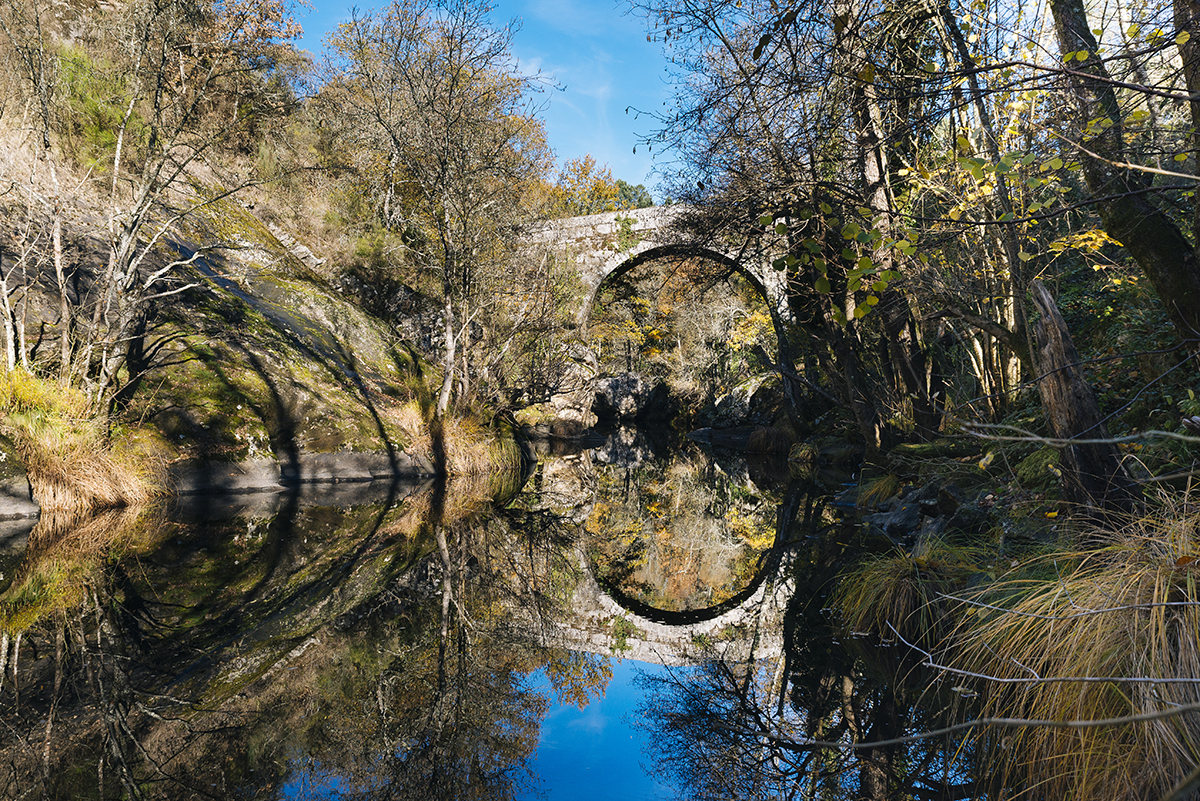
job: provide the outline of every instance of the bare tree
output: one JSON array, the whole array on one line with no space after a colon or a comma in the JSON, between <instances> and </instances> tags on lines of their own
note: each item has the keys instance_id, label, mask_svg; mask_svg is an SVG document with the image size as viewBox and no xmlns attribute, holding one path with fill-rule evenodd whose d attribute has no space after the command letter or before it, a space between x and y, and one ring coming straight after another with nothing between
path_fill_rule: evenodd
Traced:
<instances>
[{"instance_id":1,"label":"bare tree","mask_svg":"<svg viewBox=\"0 0 1200 801\"><path fill-rule=\"evenodd\" d=\"M510 51L512 27L494 28L488 23L488 6L478 0L396 0L382 12L355 17L330 39L335 55L327 64L327 88L322 94L330 121L339 120L349 143L363 154L373 184L379 215L385 226L403 234L409 263L436 276L442 295L444 375L437 402L438 415L447 409L455 381L469 387L471 328L478 313L476 299L502 274L516 227L524 217L523 200L527 188L542 178L549 166L541 125L533 116L538 107L530 96L539 79L519 72Z\"/></svg>"}]
</instances>

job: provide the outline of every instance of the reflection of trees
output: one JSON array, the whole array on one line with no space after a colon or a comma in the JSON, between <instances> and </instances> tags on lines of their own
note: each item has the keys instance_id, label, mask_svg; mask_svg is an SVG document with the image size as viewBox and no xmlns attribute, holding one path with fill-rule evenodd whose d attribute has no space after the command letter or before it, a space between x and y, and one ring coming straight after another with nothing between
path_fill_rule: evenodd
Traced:
<instances>
[{"instance_id":1,"label":"reflection of trees","mask_svg":"<svg viewBox=\"0 0 1200 801\"><path fill-rule=\"evenodd\" d=\"M597 468L597 500L586 524L589 550L601 578L627 595L655 608L671 611L709 607L720 603L740 592L753 577L761 554L775 541L776 503L748 481L739 481L718 469L696 450L633 468Z\"/></svg>"},{"instance_id":2,"label":"reflection of trees","mask_svg":"<svg viewBox=\"0 0 1200 801\"><path fill-rule=\"evenodd\" d=\"M935 728L945 720L950 703L912 688L924 684L914 680L912 663L895 648L876 646L838 633L823 608L838 565L861 546L846 531L811 542L796 561L798 591L790 606L786 630L786 652L780 661L733 662L715 652L707 652L699 666L644 679L647 691L642 710L645 725L654 734L656 766L688 797L699 799L751 798L756 799L877 799L908 798L947 801L976 797L969 770L974 751L959 739L905 736Z\"/></svg>"},{"instance_id":3,"label":"reflection of trees","mask_svg":"<svg viewBox=\"0 0 1200 801\"><path fill-rule=\"evenodd\" d=\"M10 655L0 696L0 797L100 798L191 798L272 795L286 785L319 785L337 776L350 796L366 798L513 798L534 781L528 766L549 699L529 688L527 674L543 666L562 700L580 704L602 693L611 673L607 661L529 645L537 626L554 622L571 592L577 566L568 562L576 527L552 514L516 504L498 511L483 499L464 499L453 486L446 492L412 496L399 506L347 511L290 505L274 520L228 521L200 529L132 516L100 518L98 525L137 524L126 537L129 556L90 550L62 602L48 603L25 585L43 586L64 543L45 547L24 569L13 589L41 616L17 649L11 636L2 651ZM94 530L86 524L72 528L76 540Z\"/></svg>"}]
</instances>

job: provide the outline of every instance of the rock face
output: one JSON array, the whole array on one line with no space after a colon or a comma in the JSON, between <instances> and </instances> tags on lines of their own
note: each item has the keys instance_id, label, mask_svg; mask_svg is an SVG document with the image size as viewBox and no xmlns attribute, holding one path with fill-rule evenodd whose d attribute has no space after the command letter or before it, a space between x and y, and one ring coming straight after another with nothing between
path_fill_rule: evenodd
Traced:
<instances>
[{"instance_id":1,"label":"rock face","mask_svg":"<svg viewBox=\"0 0 1200 801\"><path fill-rule=\"evenodd\" d=\"M770 376L756 376L742 382L716 400L698 416L700 422L713 429L724 429L748 426L764 426L773 423L782 401L782 394Z\"/></svg>"},{"instance_id":2,"label":"rock face","mask_svg":"<svg viewBox=\"0 0 1200 801\"><path fill-rule=\"evenodd\" d=\"M667 417L670 410L669 391L664 383L651 381L636 373L626 373L599 380L596 385L592 410L600 422L613 422L625 420L661 420Z\"/></svg>"},{"instance_id":3,"label":"rock face","mask_svg":"<svg viewBox=\"0 0 1200 801\"><path fill-rule=\"evenodd\" d=\"M25 469L10 438L0 433L0 520L8 520L37 517L40 510L38 505L33 499L31 486Z\"/></svg>"},{"instance_id":4,"label":"rock face","mask_svg":"<svg viewBox=\"0 0 1200 801\"><path fill-rule=\"evenodd\" d=\"M577 344L569 347L562 361L563 368L558 390L551 396L550 405L557 420L575 426L580 430L589 428L596 423L596 416L593 412L594 381L598 371L598 360L595 353L585 346Z\"/></svg>"}]
</instances>

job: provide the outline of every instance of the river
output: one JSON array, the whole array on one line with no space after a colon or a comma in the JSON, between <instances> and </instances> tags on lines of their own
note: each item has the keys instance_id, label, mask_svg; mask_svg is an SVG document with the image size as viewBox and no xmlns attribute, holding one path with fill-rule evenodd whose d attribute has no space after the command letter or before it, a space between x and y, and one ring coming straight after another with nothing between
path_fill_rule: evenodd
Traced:
<instances>
[{"instance_id":1,"label":"river","mask_svg":"<svg viewBox=\"0 0 1200 801\"><path fill-rule=\"evenodd\" d=\"M964 784L971 748L950 737L869 751L797 745L812 739L845 742L888 739L938 716L925 682L900 650L839 633L826 605L834 576L869 544L831 498L850 477L833 472L791 480L784 465L623 430L595 448L543 453L529 475L442 483L326 486L300 493L185 497L164 508L114 511L85 521L41 520L22 551L4 557L5 613L21 640L7 643L0 699L0 798L498 798L672 798L887 797L887 785L947 789Z\"/></svg>"}]
</instances>

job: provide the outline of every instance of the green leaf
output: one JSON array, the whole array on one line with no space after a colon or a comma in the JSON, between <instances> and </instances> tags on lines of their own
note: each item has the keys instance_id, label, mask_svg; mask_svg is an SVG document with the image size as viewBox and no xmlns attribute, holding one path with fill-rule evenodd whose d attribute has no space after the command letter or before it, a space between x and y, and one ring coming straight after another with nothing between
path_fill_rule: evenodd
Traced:
<instances>
[{"instance_id":1,"label":"green leaf","mask_svg":"<svg viewBox=\"0 0 1200 801\"><path fill-rule=\"evenodd\" d=\"M879 303L880 299L875 295L871 295L866 298L866 304L873 307Z\"/></svg>"},{"instance_id":2,"label":"green leaf","mask_svg":"<svg viewBox=\"0 0 1200 801\"><path fill-rule=\"evenodd\" d=\"M855 319L861 319L867 315L869 311L869 307L865 305L859 305L855 308L854 315Z\"/></svg>"},{"instance_id":3,"label":"green leaf","mask_svg":"<svg viewBox=\"0 0 1200 801\"><path fill-rule=\"evenodd\" d=\"M823 214L830 214L832 211L832 207L827 203L823 202L818 206Z\"/></svg>"},{"instance_id":4,"label":"green leaf","mask_svg":"<svg viewBox=\"0 0 1200 801\"><path fill-rule=\"evenodd\" d=\"M1055 157L1049 161L1051 169L1056 170L1061 169L1064 163L1061 158Z\"/></svg>"},{"instance_id":5,"label":"green leaf","mask_svg":"<svg viewBox=\"0 0 1200 801\"><path fill-rule=\"evenodd\" d=\"M841 234L844 239L855 239L862 230L858 224L852 222L843 227Z\"/></svg>"},{"instance_id":6,"label":"green leaf","mask_svg":"<svg viewBox=\"0 0 1200 801\"><path fill-rule=\"evenodd\" d=\"M830 285L829 280L823 276L816 280L815 285L816 291L822 294L828 294L830 291Z\"/></svg>"},{"instance_id":7,"label":"green leaf","mask_svg":"<svg viewBox=\"0 0 1200 801\"><path fill-rule=\"evenodd\" d=\"M889 285L887 281L877 281L871 284L872 291L877 292L881 292L886 291Z\"/></svg>"},{"instance_id":8,"label":"green leaf","mask_svg":"<svg viewBox=\"0 0 1200 801\"><path fill-rule=\"evenodd\" d=\"M853 249L847 248L842 250L842 257L848 261L852 261L857 257L857 253Z\"/></svg>"},{"instance_id":9,"label":"green leaf","mask_svg":"<svg viewBox=\"0 0 1200 801\"><path fill-rule=\"evenodd\" d=\"M785 223L781 222L775 225L775 233L779 235L783 235L787 233L788 227Z\"/></svg>"},{"instance_id":10,"label":"green leaf","mask_svg":"<svg viewBox=\"0 0 1200 801\"><path fill-rule=\"evenodd\" d=\"M800 243L813 254L819 253L820 249L820 244L811 238L807 238Z\"/></svg>"},{"instance_id":11,"label":"green leaf","mask_svg":"<svg viewBox=\"0 0 1200 801\"><path fill-rule=\"evenodd\" d=\"M841 325L845 325L847 322L846 316L843 310L835 307L832 311L832 316L835 322Z\"/></svg>"},{"instance_id":12,"label":"green leaf","mask_svg":"<svg viewBox=\"0 0 1200 801\"><path fill-rule=\"evenodd\" d=\"M862 287L862 282L860 278L856 278L847 283L847 292L855 292L859 291Z\"/></svg>"},{"instance_id":13,"label":"green leaf","mask_svg":"<svg viewBox=\"0 0 1200 801\"><path fill-rule=\"evenodd\" d=\"M871 258L867 256L863 256L858 259L855 267L860 270L867 271L874 269L874 264Z\"/></svg>"},{"instance_id":14,"label":"green leaf","mask_svg":"<svg viewBox=\"0 0 1200 801\"><path fill-rule=\"evenodd\" d=\"M759 225L766 226L771 225L774 218L770 215L762 215L758 220Z\"/></svg>"},{"instance_id":15,"label":"green leaf","mask_svg":"<svg viewBox=\"0 0 1200 801\"><path fill-rule=\"evenodd\" d=\"M1175 41L1176 45L1181 47L1187 43L1191 38L1190 32L1186 31L1182 31L1175 37Z\"/></svg>"}]
</instances>

